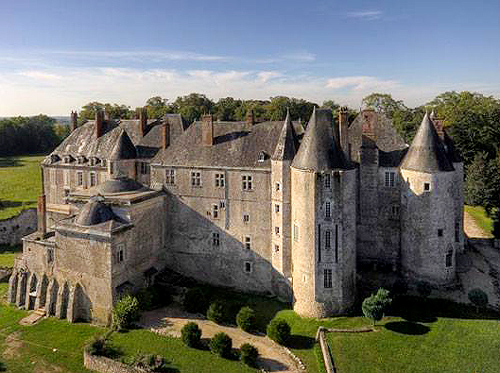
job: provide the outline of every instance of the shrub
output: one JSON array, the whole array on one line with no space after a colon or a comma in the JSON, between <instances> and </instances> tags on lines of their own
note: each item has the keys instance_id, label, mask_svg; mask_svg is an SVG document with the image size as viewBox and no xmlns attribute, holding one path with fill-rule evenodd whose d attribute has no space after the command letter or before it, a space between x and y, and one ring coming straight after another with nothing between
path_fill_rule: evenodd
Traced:
<instances>
[{"instance_id":1,"label":"shrub","mask_svg":"<svg viewBox=\"0 0 500 373\"><path fill-rule=\"evenodd\" d=\"M251 367L255 367L256 365L256 361L259 354L257 348L250 344L246 343L240 347L240 360L247 365Z\"/></svg>"},{"instance_id":2,"label":"shrub","mask_svg":"<svg viewBox=\"0 0 500 373\"><path fill-rule=\"evenodd\" d=\"M138 353L131 358L125 360L124 362L129 365L139 368L148 372L158 372L163 371L167 367L167 363L164 357L160 355Z\"/></svg>"},{"instance_id":3,"label":"shrub","mask_svg":"<svg viewBox=\"0 0 500 373\"><path fill-rule=\"evenodd\" d=\"M218 324L222 323L224 320L224 308L221 302L213 302L209 307L207 313L207 318L212 321Z\"/></svg>"},{"instance_id":4,"label":"shrub","mask_svg":"<svg viewBox=\"0 0 500 373\"><path fill-rule=\"evenodd\" d=\"M267 336L276 342L282 345L286 345L290 338L291 333L291 329L289 325L285 320L279 319L273 319L268 325L266 330Z\"/></svg>"},{"instance_id":5,"label":"shrub","mask_svg":"<svg viewBox=\"0 0 500 373\"><path fill-rule=\"evenodd\" d=\"M102 337L95 337L92 342L88 344L85 348L87 353L91 355L99 356L103 356L104 355L105 347L106 340Z\"/></svg>"},{"instance_id":6,"label":"shrub","mask_svg":"<svg viewBox=\"0 0 500 373\"><path fill-rule=\"evenodd\" d=\"M193 313L205 313L207 308L207 301L203 291L199 288L190 288L186 293L184 297L183 304L184 309L188 312Z\"/></svg>"},{"instance_id":7,"label":"shrub","mask_svg":"<svg viewBox=\"0 0 500 373\"><path fill-rule=\"evenodd\" d=\"M113 313L113 325L117 330L123 329L130 328L134 322L138 320L140 316L139 302L135 297L128 295L118 301L114 308Z\"/></svg>"},{"instance_id":8,"label":"shrub","mask_svg":"<svg viewBox=\"0 0 500 373\"><path fill-rule=\"evenodd\" d=\"M377 292L369 297L364 299L362 305L362 309L364 316L372 320L374 326L375 322L381 320L384 314L392 301L389 295L389 291L380 287Z\"/></svg>"},{"instance_id":9,"label":"shrub","mask_svg":"<svg viewBox=\"0 0 500 373\"><path fill-rule=\"evenodd\" d=\"M199 346L201 338L201 334L202 334L201 330L196 323L192 322L188 323L182 327L181 332L181 338L184 344L190 347L195 347Z\"/></svg>"},{"instance_id":10,"label":"shrub","mask_svg":"<svg viewBox=\"0 0 500 373\"><path fill-rule=\"evenodd\" d=\"M209 345L211 352L217 354L222 357L226 357L230 356L232 348L232 341L230 337L225 333L221 332L214 335L210 341Z\"/></svg>"},{"instance_id":11,"label":"shrub","mask_svg":"<svg viewBox=\"0 0 500 373\"><path fill-rule=\"evenodd\" d=\"M419 281L417 284L417 290L420 295L424 297L428 297L431 293L432 289L430 284L424 281Z\"/></svg>"},{"instance_id":12,"label":"shrub","mask_svg":"<svg viewBox=\"0 0 500 373\"><path fill-rule=\"evenodd\" d=\"M472 304L474 304L477 308L482 307L486 307L488 303L488 297L486 293L480 289L476 288L471 290L468 293L468 298Z\"/></svg>"},{"instance_id":13,"label":"shrub","mask_svg":"<svg viewBox=\"0 0 500 373\"><path fill-rule=\"evenodd\" d=\"M151 310L163 306L168 305L171 301L171 296L168 292L161 288L157 286L151 286L151 287L140 289L135 295L139 302L140 310Z\"/></svg>"},{"instance_id":14,"label":"shrub","mask_svg":"<svg viewBox=\"0 0 500 373\"><path fill-rule=\"evenodd\" d=\"M255 313L254 310L249 307L242 307L238 313L236 317L236 322L238 326L239 327L243 330L247 332L249 332L255 329L256 321Z\"/></svg>"}]
</instances>

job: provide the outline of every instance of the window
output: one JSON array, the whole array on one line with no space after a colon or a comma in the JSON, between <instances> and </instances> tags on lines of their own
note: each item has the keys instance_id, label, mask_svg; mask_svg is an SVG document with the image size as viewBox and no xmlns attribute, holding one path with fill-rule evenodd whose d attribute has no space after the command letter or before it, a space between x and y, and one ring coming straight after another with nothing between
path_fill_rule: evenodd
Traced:
<instances>
[{"instance_id":1,"label":"window","mask_svg":"<svg viewBox=\"0 0 500 373\"><path fill-rule=\"evenodd\" d=\"M326 249L330 249L331 247L331 231L327 230L325 232L325 247Z\"/></svg>"},{"instance_id":2,"label":"window","mask_svg":"<svg viewBox=\"0 0 500 373\"><path fill-rule=\"evenodd\" d=\"M456 221L455 224L455 242L460 242L460 225L459 221Z\"/></svg>"},{"instance_id":3,"label":"window","mask_svg":"<svg viewBox=\"0 0 500 373\"><path fill-rule=\"evenodd\" d=\"M221 173L216 173L215 176L215 187L224 187L225 185L225 175Z\"/></svg>"},{"instance_id":4,"label":"window","mask_svg":"<svg viewBox=\"0 0 500 373\"><path fill-rule=\"evenodd\" d=\"M264 151L260 151L258 157L258 162L264 162L266 158L266 153Z\"/></svg>"},{"instance_id":5,"label":"window","mask_svg":"<svg viewBox=\"0 0 500 373\"><path fill-rule=\"evenodd\" d=\"M430 191L430 183L424 183L424 191Z\"/></svg>"},{"instance_id":6,"label":"window","mask_svg":"<svg viewBox=\"0 0 500 373\"><path fill-rule=\"evenodd\" d=\"M192 173L191 171L191 185L194 187L200 187L201 185L201 172L197 171L193 171Z\"/></svg>"},{"instance_id":7,"label":"window","mask_svg":"<svg viewBox=\"0 0 500 373\"><path fill-rule=\"evenodd\" d=\"M106 167L107 165L107 161L104 159L101 160L101 165L102 167Z\"/></svg>"},{"instance_id":8,"label":"window","mask_svg":"<svg viewBox=\"0 0 500 373\"><path fill-rule=\"evenodd\" d=\"M278 235L279 235L280 231L280 228L277 226L275 226L275 234Z\"/></svg>"},{"instance_id":9,"label":"window","mask_svg":"<svg viewBox=\"0 0 500 373\"><path fill-rule=\"evenodd\" d=\"M119 244L118 246L117 244L117 249L115 254L114 261L115 264L118 264L123 262L125 257L125 245L123 244Z\"/></svg>"},{"instance_id":10,"label":"window","mask_svg":"<svg viewBox=\"0 0 500 373\"><path fill-rule=\"evenodd\" d=\"M244 214L243 217L243 221L244 223L248 223L250 219L248 214Z\"/></svg>"},{"instance_id":11,"label":"window","mask_svg":"<svg viewBox=\"0 0 500 373\"><path fill-rule=\"evenodd\" d=\"M298 225L294 224L293 231L293 237L294 241L298 242L299 240L299 229Z\"/></svg>"},{"instance_id":12,"label":"window","mask_svg":"<svg viewBox=\"0 0 500 373\"><path fill-rule=\"evenodd\" d=\"M251 273L252 271L252 262L246 261L244 263L244 271L247 273Z\"/></svg>"},{"instance_id":13,"label":"window","mask_svg":"<svg viewBox=\"0 0 500 373\"><path fill-rule=\"evenodd\" d=\"M47 263L52 263L54 260L54 249L51 249L51 248L47 250Z\"/></svg>"},{"instance_id":14,"label":"window","mask_svg":"<svg viewBox=\"0 0 500 373\"><path fill-rule=\"evenodd\" d=\"M83 173L82 171L78 171L77 174L77 186L83 186Z\"/></svg>"},{"instance_id":15,"label":"window","mask_svg":"<svg viewBox=\"0 0 500 373\"><path fill-rule=\"evenodd\" d=\"M91 172L90 175L90 186L92 187L96 185L96 174L95 172Z\"/></svg>"},{"instance_id":16,"label":"window","mask_svg":"<svg viewBox=\"0 0 500 373\"><path fill-rule=\"evenodd\" d=\"M219 203L219 205L221 209L225 209L226 205L224 200L221 200Z\"/></svg>"},{"instance_id":17,"label":"window","mask_svg":"<svg viewBox=\"0 0 500 373\"><path fill-rule=\"evenodd\" d=\"M253 189L252 180L252 176L248 175L242 175L242 190L244 190L249 191Z\"/></svg>"},{"instance_id":18,"label":"window","mask_svg":"<svg viewBox=\"0 0 500 373\"><path fill-rule=\"evenodd\" d=\"M324 269L324 288L332 288L332 269Z\"/></svg>"},{"instance_id":19,"label":"window","mask_svg":"<svg viewBox=\"0 0 500 373\"><path fill-rule=\"evenodd\" d=\"M324 186L326 189L330 189L331 187L331 178L330 174L325 174L324 177Z\"/></svg>"},{"instance_id":20,"label":"window","mask_svg":"<svg viewBox=\"0 0 500 373\"><path fill-rule=\"evenodd\" d=\"M218 219L219 217L219 205L217 204L213 204L212 207L212 218L214 219Z\"/></svg>"},{"instance_id":21,"label":"window","mask_svg":"<svg viewBox=\"0 0 500 373\"><path fill-rule=\"evenodd\" d=\"M141 174L149 174L149 164L146 162L140 162L140 170Z\"/></svg>"},{"instance_id":22,"label":"window","mask_svg":"<svg viewBox=\"0 0 500 373\"><path fill-rule=\"evenodd\" d=\"M446 255L446 267L450 267L452 266L453 258L453 250L451 249L449 249Z\"/></svg>"},{"instance_id":23,"label":"window","mask_svg":"<svg viewBox=\"0 0 500 373\"><path fill-rule=\"evenodd\" d=\"M212 235L212 246L216 247L220 246L220 237L219 233L215 232L213 232Z\"/></svg>"},{"instance_id":24,"label":"window","mask_svg":"<svg viewBox=\"0 0 500 373\"><path fill-rule=\"evenodd\" d=\"M274 250L277 254L278 253L280 248L278 247L280 246L275 244L274 246Z\"/></svg>"},{"instance_id":25,"label":"window","mask_svg":"<svg viewBox=\"0 0 500 373\"><path fill-rule=\"evenodd\" d=\"M438 229L437 232L438 237L442 237L443 235L443 229Z\"/></svg>"},{"instance_id":26,"label":"window","mask_svg":"<svg viewBox=\"0 0 500 373\"><path fill-rule=\"evenodd\" d=\"M325 217L326 219L330 219L331 217L331 204L330 202L326 202L325 205Z\"/></svg>"},{"instance_id":27,"label":"window","mask_svg":"<svg viewBox=\"0 0 500 373\"><path fill-rule=\"evenodd\" d=\"M390 171L386 171L388 172L385 172L385 186L388 187L394 187L395 185L395 172Z\"/></svg>"},{"instance_id":28,"label":"window","mask_svg":"<svg viewBox=\"0 0 500 373\"><path fill-rule=\"evenodd\" d=\"M275 185L275 190L278 191L280 190L280 184L278 181Z\"/></svg>"},{"instance_id":29,"label":"window","mask_svg":"<svg viewBox=\"0 0 500 373\"><path fill-rule=\"evenodd\" d=\"M89 161L90 166L95 166L96 162L96 158L95 157L91 157L89 160Z\"/></svg>"},{"instance_id":30,"label":"window","mask_svg":"<svg viewBox=\"0 0 500 373\"><path fill-rule=\"evenodd\" d=\"M247 236L246 235L244 239L245 247L247 250L251 250L252 246L251 248L251 237Z\"/></svg>"},{"instance_id":31,"label":"window","mask_svg":"<svg viewBox=\"0 0 500 373\"><path fill-rule=\"evenodd\" d=\"M63 180L64 186L69 187L70 185L70 177L69 170L63 170Z\"/></svg>"},{"instance_id":32,"label":"window","mask_svg":"<svg viewBox=\"0 0 500 373\"><path fill-rule=\"evenodd\" d=\"M392 217L397 217L399 216L399 212L400 210L399 206L396 205L392 205L391 208L391 213Z\"/></svg>"},{"instance_id":33,"label":"window","mask_svg":"<svg viewBox=\"0 0 500 373\"><path fill-rule=\"evenodd\" d=\"M168 185L175 185L175 170L173 169L166 169L165 172L165 183Z\"/></svg>"},{"instance_id":34,"label":"window","mask_svg":"<svg viewBox=\"0 0 500 373\"><path fill-rule=\"evenodd\" d=\"M339 228L337 223L335 226L335 263L338 263L338 258L339 240L338 241L339 234Z\"/></svg>"},{"instance_id":35,"label":"window","mask_svg":"<svg viewBox=\"0 0 500 373\"><path fill-rule=\"evenodd\" d=\"M109 172L110 174L114 174L115 172L115 163L110 161L109 164Z\"/></svg>"},{"instance_id":36,"label":"window","mask_svg":"<svg viewBox=\"0 0 500 373\"><path fill-rule=\"evenodd\" d=\"M280 205L279 204L275 204L275 213L279 213L280 211Z\"/></svg>"}]
</instances>

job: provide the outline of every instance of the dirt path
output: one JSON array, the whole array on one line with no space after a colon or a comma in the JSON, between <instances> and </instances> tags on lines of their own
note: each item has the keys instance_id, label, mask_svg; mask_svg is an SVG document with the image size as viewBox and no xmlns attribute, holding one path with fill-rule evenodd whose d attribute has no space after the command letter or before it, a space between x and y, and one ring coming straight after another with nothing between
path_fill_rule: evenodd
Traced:
<instances>
[{"instance_id":1,"label":"dirt path","mask_svg":"<svg viewBox=\"0 0 500 373\"><path fill-rule=\"evenodd\" d=\"M287 372L294 373L303 372L297 366L295 362L282 346L278 345L265 336L256 335L247 333L238 328L218 325L197 315L187 313L180 309L179 306L174 305L152 311L143 313L140 321L140 325L155 332L176 337L180 337L181 333L181 328L187 323L192 321L197 323L202 331L202 338L209 338L219 332L226 332L232 339L233 343L233 347L239 347L244 343L249 343L255 346L259 351L259 358L258 362L259 366L270 372Z\"/></svg>"},{"instance_id":2,"label":"dirt path","mask_svg":"<svg viewBox=\"0 0 500 373\"><path fill-rule=\"evenodd\" d=\"M477 224L473 217L466 211L464 211L464 228L466 235L470 238L490 238L491 236L487 233L480 227Z\"/></svg>"}]
</instances>

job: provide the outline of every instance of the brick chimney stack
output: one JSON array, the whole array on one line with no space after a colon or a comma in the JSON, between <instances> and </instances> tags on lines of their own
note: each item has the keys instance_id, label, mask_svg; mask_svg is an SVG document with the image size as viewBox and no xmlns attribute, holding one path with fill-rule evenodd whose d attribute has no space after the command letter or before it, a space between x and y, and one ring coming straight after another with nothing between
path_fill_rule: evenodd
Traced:
<instances>
[{"instance_id":1,"label":"brick chimney stack","mask_svg":"<svg viewBox=\"0 0 500 373\"><path fill-rule=\"evenodd\" d=\"M163 127L163 139L162 137L163 143L163 149L167 149L169 147L170 143L170 123L166 122L165 123Z\"/></svg>"},{"instance_id":2,"label":"brick chimney stack","mask_svg":"<svg viewBox=\"0 0 500 373\"><path fill-rule=\"evenodd\" d=\"M340 134L340 146L349 159L350 159L349 149L348 142L348 111L347 107L341 107L339 110L338 125Z\"/></svg>"},{"instance_id":3,"label":"brick chimney stack","mask_svg":"<svg viewBox=\"0 0 500 373\"><path fill-rule=\"evenodd\" d=\"M146 107L142 107L141 109L140 107L139 118L139 132L142 137L145 135L147 124L147 109Z\"/></svg>"},{"instance_id":4,"label":"brick chimney stack","mask_svg":"<svg viewBox=\"0 0 500 373\"><path fill-rule=\"evenodd\" d=\"M109 121L111 119L110 116L109 110L105 108L104 111L104 120Z\"/></svg>"},{"instance_id":5,"label":"brick chimney stack","mask_svg":"<svg viewBox=\"0 0 500 373\"><path fill-rule=\"evenodd\" d=\"M42 166L41 170L42 192L42 194L38 196L37 201L37 228L39 232L44 238L47 232L46 221L46 196L44 190L44 169Z\"/></svg>"},{"instance_id":6,"label":"brick chimney stack","mask_svg":"<svg viewBox=\"0 0 500 373\"><path fill-rule=\"evenodd\" d=\"M73 132L77 127L77 112L75 111L71 111L70 118L70 131Z\"/></svg>"},{"instance_id":7,"label":"brick chimney stack","mask_svg":"<svg viewBox=\"0 0 500 373\"><path fill-rule=\"evenodd\" d=\"M208 115L203 115L201 119L202 145L205 146L212 146L213 144L213 116L210 114L206 114Z\"/></svg>"},{"instance_id":8,"label":"brick chimney stack","mask_svg":"<svg viewBox=\"0 0 500 373\"><path fill-rule=\"evenodd\" d=\"M249 109L247 112L246 117L246 123L251 126L255 124L255 118L253 109Z\"/></svg>"},{"instance_id":9,"label":"brick chimney stack","mask_svg":"<svg viewBox=\"0 0 500 373\"><path fill-rule=\"evenodd\" d=\"M95 115L95 130L96 136L98 139L101 135L102 136L104 130L103 125L104 127L104 112L102 111L103 110L97 109Z\"/></svg>"}]
</instances>

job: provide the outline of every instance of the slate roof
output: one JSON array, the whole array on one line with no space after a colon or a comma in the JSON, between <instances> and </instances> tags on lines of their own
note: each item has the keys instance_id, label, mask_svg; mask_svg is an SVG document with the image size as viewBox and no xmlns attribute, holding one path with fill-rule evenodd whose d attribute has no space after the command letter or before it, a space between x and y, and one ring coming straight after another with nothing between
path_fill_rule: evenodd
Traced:
<instances>
[{"instance_id":1,"label":"slate roof","mask_svg":"<svg viewBox=\"0 0 500 373\"><path fill-rule=\"evenodd\" d=\"M129 192L136 191L142 189L143 187L141 184L127 177L121 177L119 178L107 179L104 183L100 184L96 187L96 191L100 194L104 195L111 194Z\"/></svg>"},{"instance_id":2,"label":"slate roof","mask_svg":"<svg viewBox=\"0 0 500 373\"><path fill-rule=\"evenodd\" d=\"M100 224L108 221L117 219L116 215L113 212L109 206L104 203L97 197L93 197L81 209L79 214L75 220L75 224L83 226L91 226Z\"/></svg>"},{"instance_id":3,"label":"slate roof","mask_svg":"<svg viewBox=\"0 0 500 373\"><path fill-rule=\"evenodd\" d=\"M299 146L299 142L293 125L290 119L290 115L287 109L287 115L283 124L276 148L272 157L273 160L293 160Z\"/></svg>"},{"instance_id":4,"label":"slate roof","mask_svg":"<svg viewBox=\"0 0 500 373\"><path fill-rule=\"evenodd\" d=\"M114 146L109 158L111 160L115 160L135 159L137 156L137 151L129 136L128 136L126 131L122 129L120 134Z\"/></svg>"},{"instance_id":5,"label":"slate roof","mask_svg":"<svg viewBox=\"0 0 500 373\"><path fill-rule=\"evenodd\" d=\"M271 156L275 151L283 126L283 121L271 121L250 125L245 122L230 122L214 121L214 145L205 147L201 143L201 122L196 121L188 129L165 150L161 149L151 162L155 164L196 167L200 166L223 167L241 167L269 169ZM259 161L259 155L263 152L264 157L263 161Z\"/></svg>"},{"instance_id":6,"label":"slate roof","mask_svg":"<svg viewBox=\"0 0 500 373\"><path fill-rule=\"evenodd\" d=\"M454 169L449 160L442 142L438 135L434 125L428 114L426 113L409 149L401 164L401 168L430 173L442 171L453 171Z\"/></svg>"},{"instance_id":7,"label":"slate roof","mask_svg":"<svg viewBox=\"0 0 500 373\"><path fill-rule=\"evenodd\" d=\"M315 109L312 114L307 127L301 144L292 164L294 168L317 171L323 171L335 169L348 169L352 167L347 160L343 152L337 144L334 137L333 130L333 119L331 109Z\"/></svg>"}]
</instances>

